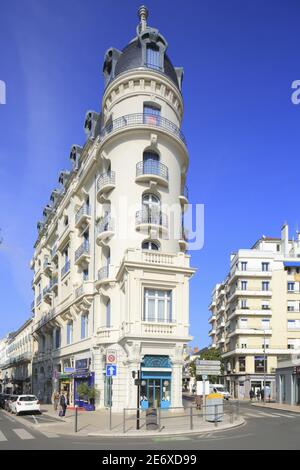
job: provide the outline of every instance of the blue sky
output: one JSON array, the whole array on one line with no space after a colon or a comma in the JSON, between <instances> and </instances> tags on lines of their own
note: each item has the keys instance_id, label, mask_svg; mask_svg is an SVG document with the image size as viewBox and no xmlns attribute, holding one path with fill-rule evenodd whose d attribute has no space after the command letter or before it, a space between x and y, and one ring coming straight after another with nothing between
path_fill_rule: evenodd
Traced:
<instances>
[{"instance_id":1,"label":"blue sky","mask_svg":"<svg viewBox=\"0 0 300 470\"><path fill-rule=\"evenodd\" d=\"M177 0L167 1L147 0L150 11L149 25L156 26L169 41L168 53L174 64L185 68L184 84L185 114L183 125L190 153L188 183L191 202L205 204L205 243L202 251L192 252L192 265L199 270L191 282L191 333L195 338L193 344L203 347L209 343L207 318L211 291L215 283L223 279L228 270L230 253L236 249L250 247L260 235L278 236L283 222L288 221L291 231L300 226L299 201L299 140L300 107L291 103L291 83L300 77L298 45L300 38L299 21L300 5L298 0L204 0L184 2ZM4 239L0 252L0 336L16 328L31 315L30 306L32 299L30 261L36 236L36 224L62 169L69 168L68 154L72 143L84 144L83 120L87 109L99 109L103 90L102 67L104 53L110 45L122 49L134 36L137 20L136 11L141 2L136 1L68 0L0 0L1 21L0 40L0 79L5 81L7 88L7 104L0 106L0 225Z\"/></svg>"}]
</instances>

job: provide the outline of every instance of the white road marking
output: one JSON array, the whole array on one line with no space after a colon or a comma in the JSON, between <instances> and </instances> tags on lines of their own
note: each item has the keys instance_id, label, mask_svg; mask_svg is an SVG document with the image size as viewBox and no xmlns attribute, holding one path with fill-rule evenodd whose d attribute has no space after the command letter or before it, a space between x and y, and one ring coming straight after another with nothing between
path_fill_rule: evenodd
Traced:
<instances>
[{"instance_id":1,"label":"white road marking","mask_svg":"<svg viewBox=\"0 0 300 470\"><path fill-rule=\"evenodd\" d=\"M5 441L7 441L7 438L5 436L2 432L1 430L0 432L0 442Z\"/></svg>"},{"instance_id":2,"label":"white road marking","mask_svg":"<svg viewBox=\"0 0 300 470\"><path fill-rule=\"evenodd\" d=\"M35 422L35 424L38 424L38 421L34 415L31 415Z\"/></svg>"},{"instance_id":3,"label":"white road marking","mask_svg":"<svg viewBox=\"0 0 300 470\"><path fill-rule=\"evenodd\" d=\"M49 438L59 438L60 436L56 434L52 433L44 432L40 431L38 431L46 437Z\"/></svg>"},{"instance_id":4,"label":"white road marking","mask_svg":"<svg viewBox=\"0 0 300 470\"><path fill-rule=\"evenodd\" d=\"M295 417L294 415L282 414L276 413L276 414L274 413L271 415L279 417L290 418L294 419Z\"/></svg>"},{"instance_id":5,"label":"white road marking","mask_svg":"<svg viewBox=\"0 0 300 470\"><path fill-rule=\"evenodd\" d=\"M15 423L17 421L15 419L8 415L5 415L6 419L8 419L10 421Z\"/></svg>"},{"instance_id":6,"label":"white road marking","mask_svg":"<svg viewBox=\"0 0 300 470\"><path fill-rule=\"evenodd\" d=\"M13 429L13 431L17 434L20 439L25 440L34 439L36 438L29 433L29 432L22 428Z\"/></svg>"}]
</instances>

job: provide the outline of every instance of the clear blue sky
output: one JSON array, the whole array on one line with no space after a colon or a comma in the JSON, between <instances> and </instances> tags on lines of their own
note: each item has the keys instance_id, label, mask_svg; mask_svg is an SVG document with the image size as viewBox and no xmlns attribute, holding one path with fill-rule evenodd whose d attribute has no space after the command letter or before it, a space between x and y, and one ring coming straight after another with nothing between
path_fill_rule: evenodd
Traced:
<instances>
[{"instance_id":1,"label":"clear blue sky","mask_svg":"<svg viewBox=\"0 0 300 470\"><path fill-rule=\"evenodd\" d=\"M260 235L278 236L282 222L288 221L292 230L300 225L299 200L299 182L300 106L291 104L291 82L300 78L299 55L300 32L299 27L300 4L298 0L229 0L169 1L147 0L150 11L149 23L159 29L169 42L168 53L174 64L185 68L184 85L185 113L183 129L188 141L190 160L188 183L191 202L205 203L205 245L201 251L192 253L192 264L199 270L191 282L191 330L195 343L202 347L209 343L207 318L211 291L215 283L223 279L228 269L230 251L251 246ZM0 336L16 328L31 315L30 306L32 299L30 261L36 236L36 224L62 169L70 167L68 157L71 143L84 144L83 121L87 109L99 109L103 90L102 67L104 53L110 45L122 49L134 36L137 23L136 11L141 2L133 0L9 0L0 0L1 21L0 42L0 78L7 84L7 105L0 105L0 225L4 239L0 252Z\"/></svg>"}]
</instances>

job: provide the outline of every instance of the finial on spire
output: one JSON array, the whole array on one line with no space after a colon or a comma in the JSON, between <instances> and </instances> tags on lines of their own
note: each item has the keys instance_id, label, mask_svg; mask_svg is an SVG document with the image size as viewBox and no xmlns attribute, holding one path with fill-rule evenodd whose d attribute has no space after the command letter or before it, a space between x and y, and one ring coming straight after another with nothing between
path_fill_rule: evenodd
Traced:
<instances>
[{"instance_id":1,"label":"finial on spire","mask_svg":"<svg viewBox=\"0 0 300 470\"><path fill-rule=\"evenodd\" d=\"M138 16L140 20L140 31L142 31L146 29L147 25L147 19L149 14L148 10L146 6L143 5L139 8L138 12Z\"/></svg>"}]
</instances>

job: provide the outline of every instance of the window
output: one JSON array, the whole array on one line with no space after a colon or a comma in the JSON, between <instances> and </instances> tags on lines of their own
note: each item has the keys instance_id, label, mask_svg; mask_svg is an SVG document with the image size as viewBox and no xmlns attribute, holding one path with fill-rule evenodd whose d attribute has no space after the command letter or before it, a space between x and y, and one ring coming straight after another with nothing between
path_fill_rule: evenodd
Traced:
<instances>
[{"instance_id":1,"label":"window","mask_svg":"<svg viewBox=\"0 0 300 470\"><path fill-rule=\"evenodd\" d=\"M295 287L295 283L293 282L288 282L287 285L288 291L294 291Z\"/></svg>"},{"instance_id":2,"label":"window","mask_svg":"<svg viewBox=\"0 0 300 470\"><path fill-rule=\"evenodd\" d=\"M88 334L88 314L84 314L82 315L81 316L81 339L83 339L87 338Z\"/></svg>"},{"instance_id":3,"label":"window","mask_svg":"<svg viewBox=\"0 0 300 470\"><path fill-rule=\"evenodd\" d=\"M89 272L87 267L86 269L83 269L83 281L87 281L89 276Z\"/></svg>"},{"instance_id":4,"label":"window","mask_svg":"<svg viewBox=\"0 0 300 470\"><path fill-rule=\"evenodd\" d=\"M261 322L262 328L263 330L267 330L270 329L270 320L268 319L262 319Z\"/></svg>"},{"instance_id":5,"label":"window","mask_svg":"<svg viewBox=\"0 0 300 470\"><path fill-rule=\"evenodd\" d=\"M270 308L269 301L262 301L262 306L261 304L262 310L269 310Z\"/></svg>"},{"instance_id":6,"label":"window","mask_svg":"<svg viewBox=\"0 0 300 470\"><path fill-rule=\"evenodd\" d=\"M241 309L248 309L247 304L247 299L242 299L241 302Z\"/></svg>"},{"instance_id":7,"label":"window","mask_svg":"<svg viewBox=\"0 0 300 470\"><path fill-rule=\"evenodd\" d=\"M239 366L239 370L240 372L244 372L246 369L246 363L245 365L246 359L244 355L243 357L239 357L238 360Z\"/></svg>"},{"instance_id":8,"label":"window","mask_svg":"<svg viewBox=\"0 0 300 470\"><path fill-rule=\"evenodd\" d=\"M144 313L143 320L153 322L172 322L172 306L171 291L149 289L145 289L144 294Z\"/></svg>"},{"instance_id":9,"label":"window","mask_svg":"<svg viewBox=\"0 0 300 470\"><path fill-rule=\"evenodd\" d=\"M300 329L300 320L296 319L298 320L288 320L288 330L295 329Z\"/></svg>"},{"instance_id":10,"label":"window","mask_svg":"<svg viewBox=\"0 0 300 470\"><path fill-rule=\"evenodd\" d=\"M241 329L245 328L243 329L247 328L248 323L247 318L241 318L240 321L239 325Z\"/></svg>"},{"instance_id":11,"label":"window","mask_svg":"<svg viewBox=\"0 0 300 470\"><path fill-rule=\"evenodd\" d=\"M161 69L160 64L160 54L159 47L154 44L147 44L146 49L146 66L154 69L159 70Z\"/></svg>"},{"instance_id":12,"label":"window","mask_svg":"<svg viewBox=\"0 0 300 470\"><path fill-rule=\"evenodd\" d=\"M71 321L67 323L67 343L68 345L72 343L73 341L73 321L72 323Z\"/></svg>"},{"instance_id":13,"label":"window","mask_svg":"<svg viewBox=\"0 0 300 470\"><path fill-rule=\"evenodd\" d=\"M262 281L262 291L268 291L269 289L269 282L267 281Z\"/></svg>"},{"instance_id":14,"label":"window","mask_svg":"<svg viewBox=\"0 0 300 470\"><path fill-rule=\"evenodd\" d=\"M142 244L142 249L147 250L153 250L158 251L159 249L158 244L154 242L150 241L144 241Z\"/></svg>"},{"instance_id":15,"label":"window","mask_svg":"<svg viewBox=\"0 0 300 470\"><path fill-rule=\"evenodd\" d=\"M143 174L152 174L159 175L160 173L159 159L159 155L153 152L143 152Z\"/></svg>"},{"instance_id":16,"label":"window","mask_svg":"<svg viewBox=\"0 0 300 470\"><path fill-rule=\"evenodd\" d=\"M241 347L242 349L246 349L247 347L247 343L243 342L245 343L241 343Z\"/></svg>"},{"instance_id":17,"label":"window","mask_svg":"<svg viewBox=\"0 0 300 470\"><path fill-rule=\"evenodd\" d=\"M247 290L247 281L241 281L241 290Z\"/></svg>"},{"instance_id":18,"label":"window","mask_svg":"<svg viewBox=\"0 0 300 470\"><path fill-rule=\"evenodd\" d=\"M69 223L68 216L65 216L64 219L64 226L68 226Z\"/></svg>"},{"instance_id":19,"label":"window","mask_svg":"<svg viewBox=\"0 0 300 470\"><path fill-rule=\"evenodd\" d=\"M154 105L144 104L143 109L143 114L144 124L154 125L156 126L160 124L160 108Z\"/></svg>"},{"instance_id":20,"label":"window","mask_svg":"<svg viewBox=\"0 0 300 470\"><path fill-rule=\"evenodd\" d=\"M267 371L267 358L266 358L263 356L256 356L254 357L255 363L255 371L256 373L260 373L266 371Z\"/></svg>"},{"instance_id":21,"label":"window","mask_svg":"<svg viewBox=\"0 0 300 470\"><path fill-rule=\"evenodd\" d=\"M277 252L280 252L280 246L278 243L276 246Z\"/></svg>"},{"instance_id":22,"label":"window","mask_svg":"<svg viewBox=\"0 0 300 470\"><path fill-rule=\"evenodd\" d=\"M61 332L60 328L55 328L53 332L54 336L54 348L56 349L60 348L61 342Z\"/></svg>"},{"instance_id":23,"label":"window","mask_svg":"<svg viewBox=\"0 0 300 470\"><path fill-rule=\"evenodd\" d=\"M106 304L106 327L109 328L111 327L111 304L109 299Z\"/></svg>"},{"instance_id":24,"label":"window","mask_svg":"<svg viewBox=\"0 0 300 470\"><path fill-rule=\"evenodd\" d=\"M264 343L263 341L262 344L262 349L268 349L269 347L269 339L265 339Z\"/></svg>"},{"instance_id":25,"label":"window","mask_svg":"<svg viewBox=\"0 0 300 470\"><path fill-rule=\"evenodd\" d=\"M246 271L247 269L247 262L241 262L241 269L242 271Z\"/></svg>"},{"instance_id":26,"label":"window","mask_svg":"<svg viewBox=\"0 0 300 470\"><path fill-rule=\"evenodd\" d=\"M269 271L269 263L267 262L262 262L262 271Z\"/></svg>"},{"instance_id":27,"label":"window","mask_svg":"<svg viewBox=\"0 0 300 470\"><path fill-rule=\"evenodd\" d=\"M288 301L287 310L290 311L295 311L296 309L295 310L296 303L293 301Z\"/></svg>"}]
</instances>

